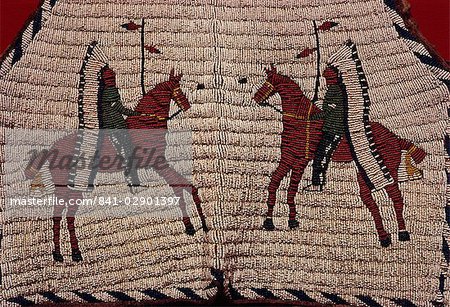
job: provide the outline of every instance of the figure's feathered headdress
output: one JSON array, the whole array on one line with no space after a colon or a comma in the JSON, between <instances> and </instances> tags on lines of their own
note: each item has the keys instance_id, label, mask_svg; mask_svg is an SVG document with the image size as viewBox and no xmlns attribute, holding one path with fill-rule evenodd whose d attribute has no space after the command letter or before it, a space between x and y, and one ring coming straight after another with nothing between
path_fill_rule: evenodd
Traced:
<instances>
[{"instance_id":1,"label":"figure's feathered headdress","mask_svg":"<svg viewBox=\"0 0 450 307\"><path fill-rule=\"evenodd\" d=\"M347 95L346 103L348 132L348 138L359 163L364 170L367 176L367 180L370 181L373 190L378 190L393 182L393 179L385 165L382 158L379 154L373 138L372 128L370 122L370 110L371 102L368 90L368 84L357 49L356 44L349 39L346 44L330 57L327 64L338 69L346 89Z\"/></svg>"}]
</instances>

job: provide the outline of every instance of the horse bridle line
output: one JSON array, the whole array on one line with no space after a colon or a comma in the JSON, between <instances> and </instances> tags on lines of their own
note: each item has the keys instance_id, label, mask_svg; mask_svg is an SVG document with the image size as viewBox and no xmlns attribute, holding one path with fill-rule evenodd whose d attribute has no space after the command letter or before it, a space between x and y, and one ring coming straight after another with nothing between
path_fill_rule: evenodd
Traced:
<instances>
[{"instance_id":1,"label":"horse bridle line","mask_svg":"<svg viewBox=\"0 0 450 307\"><path fill-rule=\"evenodd\" d=\"M158 116L159 115L153 114L148 114L145 116L150 117L154 117L161 121L167 120L167 118Z\"/></svg>"},{"instance_id":2,"label":"horse bridle line","mask_svg":"<svg viewBox=\"0 0 450 307\"><path fill-rule=\"evenodd\" d=\"M309 119L309 115L308 117L300 116L290 113L284 113L282 114L288 117L290 117L300 120L304 120L308 121Z\"/></svg>"},{"instance_id":3,"label":"horse bridle line","mask_svg":"<svg viewBox=\"0 0 450 307\"><path fill-rule=\"evenodd\" d=\"M266 86L268 87L270 91L266 92L262 98L262 102L266 100L271 94L275 89L275 88L269 81L265 81L265 84L264 82L263 87Z\"/></svg>"},{"instance_id":4,"label":"horse bridle line","mask_svg":"<svg viewBox=\"0 0 450 307\"><path fill-rule=\"evenodd\" d=\"M182 109L183 111L184 109L180 102L179 101L179 96L181 92L181 88L179 87L178 87L174 89L172 93L172 96L174 100L178 107Z\"/></svg>"},{"instance_id":5,"label":"horse bridle line","mask_svg":"<svg viewBox=\"0 0 450 307\"><path fill-rule=\"evenodd\" d=\"M266 80L264 84L265 85L266 85L273 91L275 89L274 85L270 82Z\"/></svg>"}]
</instances>

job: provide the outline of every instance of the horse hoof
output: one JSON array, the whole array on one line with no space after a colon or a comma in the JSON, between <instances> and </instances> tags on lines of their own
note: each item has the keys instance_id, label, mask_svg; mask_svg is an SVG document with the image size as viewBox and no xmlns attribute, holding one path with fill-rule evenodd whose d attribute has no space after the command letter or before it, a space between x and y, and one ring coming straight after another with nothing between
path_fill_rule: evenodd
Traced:
<instances>
[{"instance_id":1,"label":"horse hoof","mask_svg":"<svg viewBox=\"0 0 450 307\"><path fill-rule=\"evenodd\" d=\"M266 230L267 230L271 231L275 229L275 227L273 223L273 219L271 218L266 218L266 219L263 224L263 228Z\"/></svg>"},{"instance_id":2,"label":"horse hoof","mask_svg":"<svg viewBox=\"0 0 450 307\"><path fill-rule=\"evenodd\" d=\"M53 257L54 261L59 262L63 262L64 260L64 259L61 253L59 252L53 251Z\"/></svg>"},{"instance_id":3,"label":"horse hoof","mask_svg":"<svg viewBox=\"0 0 450 307\"><path fill-rule=\"evenodd\" d=\"M403 231L399 231L398 236L399 241L409 241L411 240L409 232L405 230L401 230Z\"/></svg>"},{"instance_id":4,"label":"horse hoof","mask_svg":"<svg viewBox=\"0 0 450 307\"><path fill-rule=\"evenodd\" d=\"M289 220L288 223L289 228L291 229L298 228L299 226L299 222L296 220Z\"/></svg>"},{"instance_id":5,"label":"horse hoof","mask_svg":"<svg viewBox=\"0 0 450 307\"><path fill-rule=\"evenodd\" d=\"M386 238L382 239L380 239L380 243L382 247L389 247L392 243L391 235L388 235Z\"/></svg>"},{"instance_id":6,"label":"horse hoof","mask_svg":"<svg viewBox=\"0 0 450 307\"><path fill-rule=\"evenodd\" d=\"M84 259L83 258L81 254L81 251L79 250L72 250L72 260L75 262L80 262Z\"/></svg>"},{"instance_id":7,"label":"horse hoof","mask_svg":"<svg viewBox=\"0 0 450 307\"><path fill-rule=\"evenodd\" d=\"M135 195L142 192L146 190L146 187L138 185L129 185L130 192L134 195Z\"/></svg>"},{"instance_id":8,"label":"horse hoof","mask_svg":"<svg viewBox=\"0 0 450 307\"><path fill-rule=\"evenodd\" d=\"M196 231L193 225L191 223L190 225L186 225L185 228L185 233L190 236L194 236L196 232Z\"/></svg>"},{"instance_id":9,"label":"horse hoof","mask_svg":"<svg viewBox=\"0 0 450 307\"><path fill-rule=\"evenodd\" d=\"M209 229L207 225L205 220L203 220L201 221L202 225L202 228L205 233L209 232Z\"/></svg>"}]
</instances>

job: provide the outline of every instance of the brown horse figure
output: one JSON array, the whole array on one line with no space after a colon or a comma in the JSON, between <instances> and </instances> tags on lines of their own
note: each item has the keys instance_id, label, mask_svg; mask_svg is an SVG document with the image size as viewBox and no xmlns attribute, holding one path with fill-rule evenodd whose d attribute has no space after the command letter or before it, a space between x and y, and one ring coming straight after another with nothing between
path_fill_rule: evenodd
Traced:
<instances>
[{"instance_id":1,"label":"brown horse figure","mask_svg":"<svg viewBox=\"0 0 450 307\"><path fill-rule=\"evenodd\" d=\"M188 215L183 195L183 191L187 191L192 195L204 232L208 231L197 188L192 184L165 161L160 160L158 165L165 164L165 167L155 167L155 159L149 158L150 154L157 159L165 158L167 121L173 117L169 116L171 100L175 101L179 108L184 111L190 109L190 103L180 88L180 82L182 75L175 76L173 69L168 80L157 85L144 96L137 105L136 111L146 115L127 117L126 121L129 132L133 145L141 150L136 151L136 159L142 161L135 167L142 168L151 168L163 178L173 189L174 193L179 199L179 203L183 216L185 231L188 235L194 235L196 231ZM49 150L44 150L34 157L25 171L25 175L29 179L41 176L39 172L45 162L51 160L52 165L64 165L68 156L73 158L78 134L73 133L55 142ZM78 206L74 205L54 206L53 221L53 240L55 249L53 253L54 260L62 263L63 257L60 252L60 226L63 210L67 208L67 223L72 251L72 261L81 261L82 257L78 245L78 241L75 230L75 216ZM82 192L68 188L67 184L69 176L70 168L64 169L56 167L50 169L52 179L55 184L55 195L58 199L62 199L68 204L69 200L79 200L84 198ZM98 156L115 156L116 152L108 137L104 139ZM124 166L118 163L116 168L99 168L98 172L124 172ZM51 155L55 150L58 155Z\"/></svg>"},{"instance_id":2,"label":"brown horse figure","mask_svg":"<svg viewBox=\"0 0 450 307\"><path fill-rule=\"evenodd\" d=\"M287 201L289 208L289 220L288 224L290 228L296 228L299 224L296 218L296 209L294 201L301 178L308 163L313 159L322 134L323 120L312 121L308 119L314 114L322 111L306 97L296 82L286 76L277 73L276 67L266 70L267 80L252 98L260 105L268 105L264 102L277 92L280 96L282 101L283 127L281 138L281 158L278 166L272 175L268 190L269 194L267 202L268 209L267 216L263 226L267 231L275 228L272 220L276 197L276 192L283 178L292 170L287 195ZM401 162L402 150L408 151L407 155L419 164L425 158L426 153L407 140L401 139L381 124L376 122L371 122L373 137L380 155L394 180L394 182L384 188L394 205L399 233L399 241L410 241L410 236L407 230L403 216L404 202L398 183L398 170ZM372 215L381 245L385 247L391 245L391 236L384 228L379 208L374 199L370 188L364 179L364 171L358 168L357 173L360 197ZM350 162L354 160L347 140L343 138L332 159L336 162ZM409 164L408 175L418 171L415 167Z\"/></svg>"}]
</instances>

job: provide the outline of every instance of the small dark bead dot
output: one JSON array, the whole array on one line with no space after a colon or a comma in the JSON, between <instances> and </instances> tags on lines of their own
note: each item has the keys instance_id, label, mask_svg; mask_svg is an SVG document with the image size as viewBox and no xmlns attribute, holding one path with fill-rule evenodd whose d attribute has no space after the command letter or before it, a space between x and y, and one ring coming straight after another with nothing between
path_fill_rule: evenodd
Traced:
<instances>
[{"instance_id":1,"label":"small dark bead dot","mask_svg":"<svg viewBox=\"0 0 450 307\"><path fill-rule=\"evenodd\" d=\"M246 84L248 82L247 78L241 78L238 82L241 84Z\"/></svg>"},{"instance_id":2,"label":"small dark bead dot","mask_svg":"<svg viewBox=\"0 0 450 307\"><path fill-rule=\"evenodd\" d=\"M203 84L198 84L197 89L198 90L200 90L205 89L205 85Z\"/></svg>"}]
</instances>

